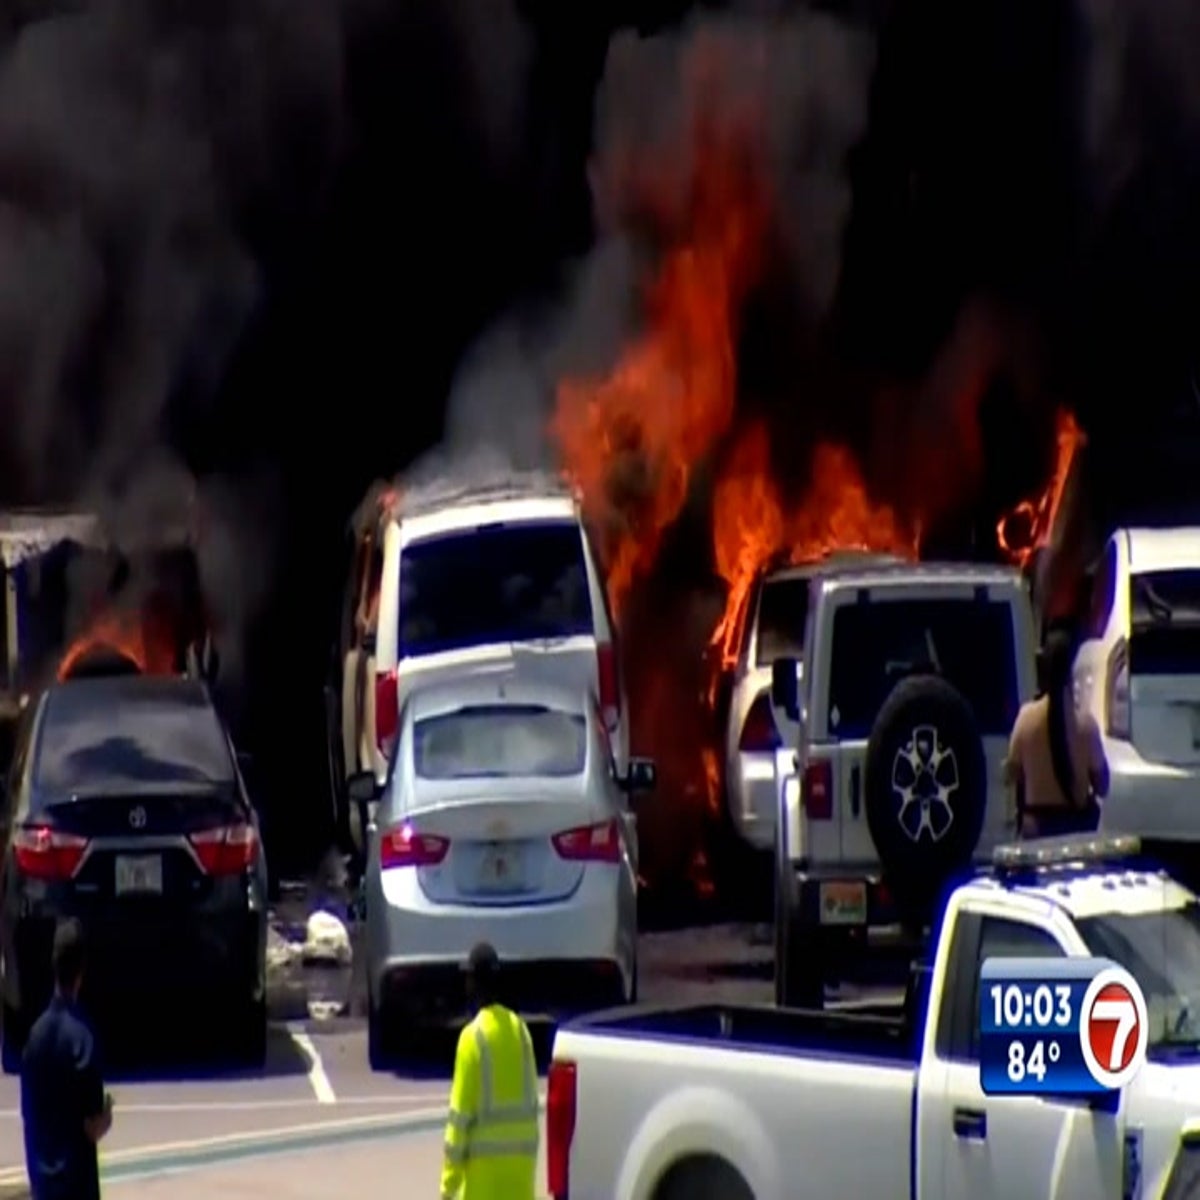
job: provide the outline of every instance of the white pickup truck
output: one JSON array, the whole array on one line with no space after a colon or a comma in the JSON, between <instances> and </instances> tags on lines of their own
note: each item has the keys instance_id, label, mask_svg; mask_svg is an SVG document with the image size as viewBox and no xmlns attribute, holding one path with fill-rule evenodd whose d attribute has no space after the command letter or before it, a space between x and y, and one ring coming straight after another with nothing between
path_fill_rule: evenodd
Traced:
<instances>
[{"instance_id":1,"label":"white pickup truck","mask_svg":"<svg viewBox=\"0 0 1200 1200\"><path fill-rule=\"evenodd\" d=\"M915 966L904 1013L813 1011L719 1005L631 1010L594 1015L562 1028L554 1041L547 1109L548 1190L555 1200L1038 1200L1196 1200L1200 1195L1200 899L1181 885L1138 863L1136 844L1068 839L997 850L998 867L961 886L949 899L931 966ZM981 1090L978 1044L980 966L987 957L1094 956L1114 959L1133 973L1146 993L1151 1026L1147 1064L1126 1088L1096 1101L987 1095Z\"/></svg>"}]
</instances>

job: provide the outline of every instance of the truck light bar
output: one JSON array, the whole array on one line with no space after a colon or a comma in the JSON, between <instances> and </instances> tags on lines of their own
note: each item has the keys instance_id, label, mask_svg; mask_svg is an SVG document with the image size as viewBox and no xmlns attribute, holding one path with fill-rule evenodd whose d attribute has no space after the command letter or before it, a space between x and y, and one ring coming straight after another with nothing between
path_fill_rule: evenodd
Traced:
<instances>
[{"instance_id":1,"label":"truck light bar","mask_svg":"<svg viewBox=\"0 0 1200 1200\"><path fill-rule=\"evenodd\" d=\"M996 847L993 856L993 866L1001 873L1022 873L1063 866L1113 863L1137 857L1142 852L1141 839L1133 835L1069 835L1062 837L1043 838Z\"/></svg>"}]
</instances>

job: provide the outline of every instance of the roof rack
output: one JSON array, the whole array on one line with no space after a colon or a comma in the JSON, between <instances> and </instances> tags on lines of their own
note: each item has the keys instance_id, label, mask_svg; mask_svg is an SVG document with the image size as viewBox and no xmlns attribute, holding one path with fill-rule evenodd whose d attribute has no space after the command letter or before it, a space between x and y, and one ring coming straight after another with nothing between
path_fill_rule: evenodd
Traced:
<instances>
[{"instance_id":1,"label":"roof rack","mask_svg":"<svg viewBox=\"0 0 1200 1200\"><path fill-rule=\"evenodd\" d=\"M993 866L999 876L1010 880L1016 876L1028 877L1056 870L1086 868L1118 863L1139 857L1142 851L1141 839L1133 835L1118 835L1084 834L1044 838L1003 845L996 848L993 855Z\"/></svg>"}]
</instances>

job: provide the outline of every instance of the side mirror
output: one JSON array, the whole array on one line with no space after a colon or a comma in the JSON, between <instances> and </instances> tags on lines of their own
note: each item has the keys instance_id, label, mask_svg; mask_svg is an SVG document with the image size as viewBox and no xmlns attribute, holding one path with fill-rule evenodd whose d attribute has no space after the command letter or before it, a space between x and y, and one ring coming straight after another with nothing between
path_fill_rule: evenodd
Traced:
<instances>
[{"instance_id":1,"label":"side mirror","mask_svg":"<svg viewBox=\"0 0 1200 1200\"><path fill-rule=\"evenodd\" d=\"M380 790L374 773L370 771L360 771L350 776L346 784L346 793L349 800L356 804L370 804L378 798Z\"/></svg>"},{"instance_id":2,"label":"side mirror","mask_svg":"<svg viewBox=\"0 0 1200 1200\"><path fill-rule=\"evenodd\" d=\"M653 791L657 783L656 765L653 760L645 758L630 758L628 768L623 783L626 790L631 793Z\"/></svg>"},{"instance_id":3,"label":"side mirror","mask_svg":"<svg viewBox=\"0 0 1200 1200\"><path fill-rule=\"evenodd\" d=\"M799 721L799 692L798 681L799 665L795 658L779 658L772 663L771 699L773 704L784 711L790 720Z\"/></svg>"}]
</instances>

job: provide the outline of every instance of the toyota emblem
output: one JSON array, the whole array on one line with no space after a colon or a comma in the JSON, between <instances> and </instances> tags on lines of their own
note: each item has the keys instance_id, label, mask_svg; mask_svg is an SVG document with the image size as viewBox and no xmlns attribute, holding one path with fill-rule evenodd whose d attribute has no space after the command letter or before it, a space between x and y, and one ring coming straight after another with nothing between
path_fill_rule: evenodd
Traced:
<instances>
[{"instance_id":1,"label":"toyota emblem","mask_svg":"<svg viewBox=\"0 0 1200 1200\"><path fill-rule=\"evenodd\" d=\"M129 815L129 822L132 829L139 830L145 828L147 821L147 813L145 808L139 805L131 809Z\"/></svg>"}]
</instances>

